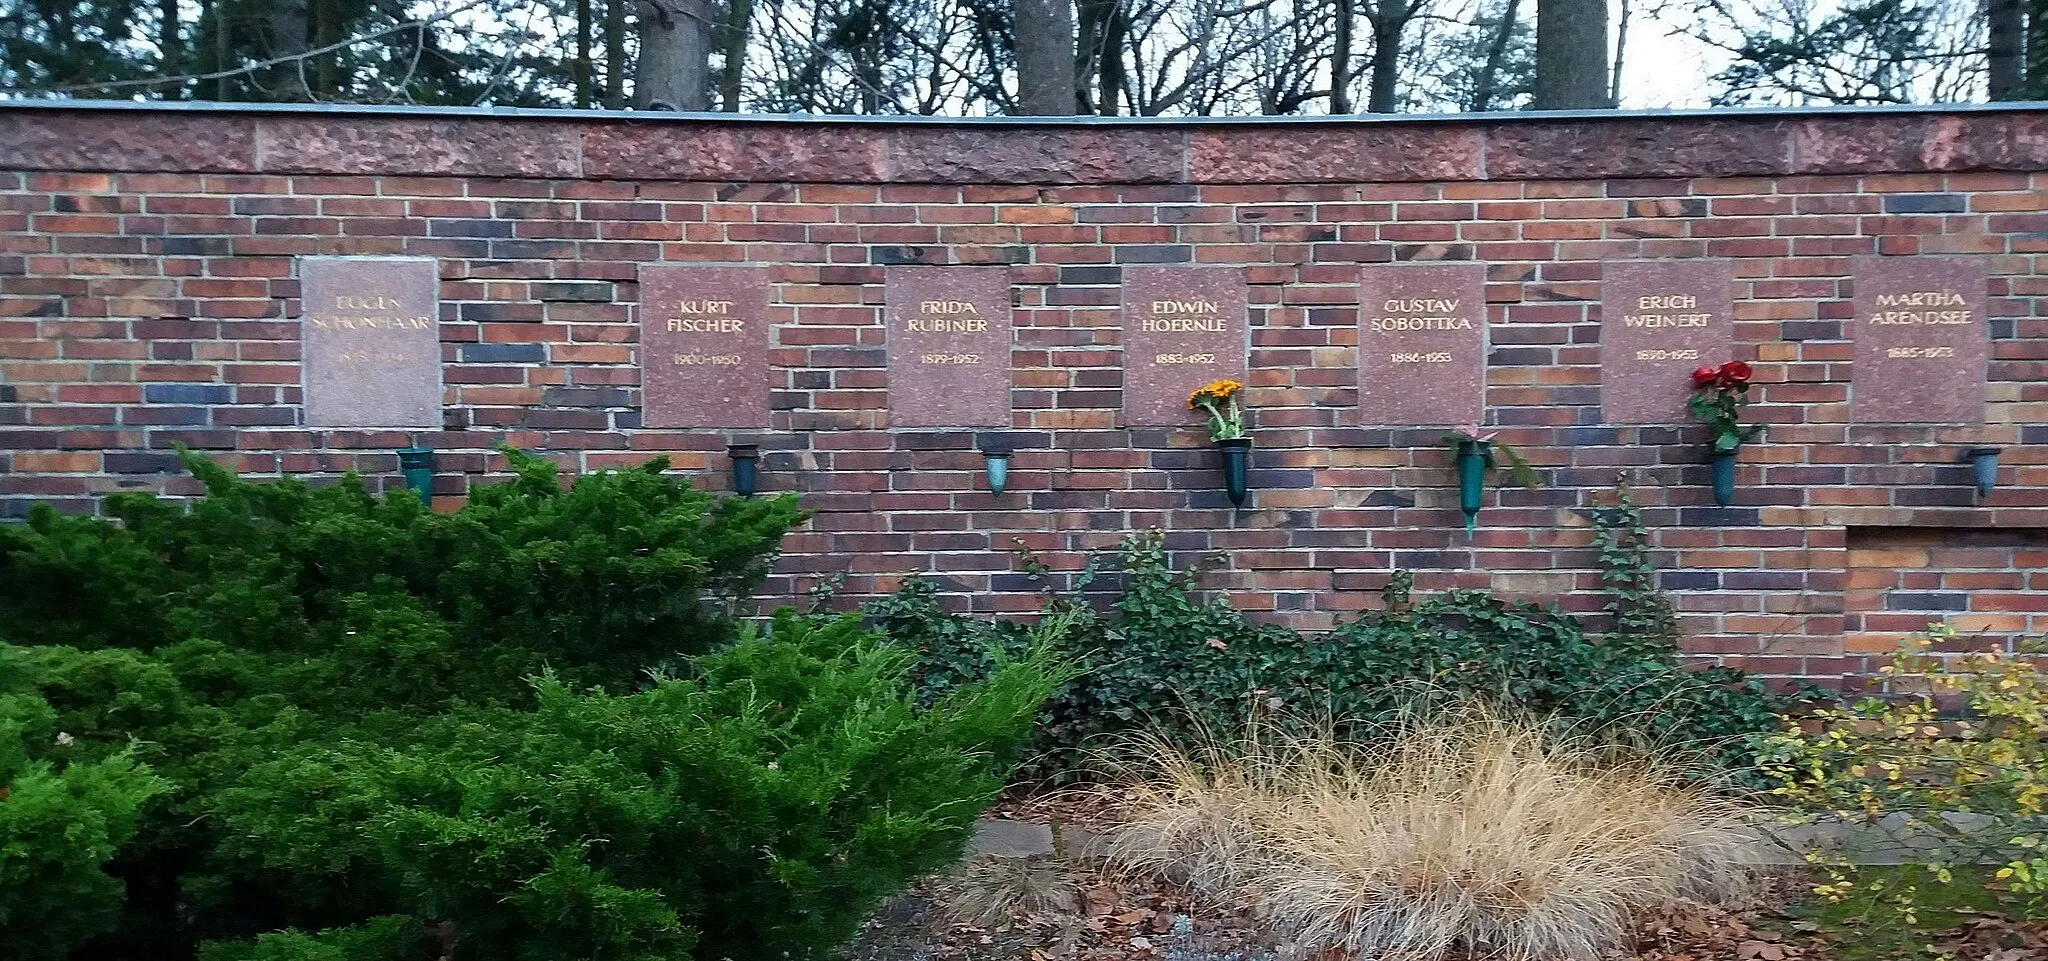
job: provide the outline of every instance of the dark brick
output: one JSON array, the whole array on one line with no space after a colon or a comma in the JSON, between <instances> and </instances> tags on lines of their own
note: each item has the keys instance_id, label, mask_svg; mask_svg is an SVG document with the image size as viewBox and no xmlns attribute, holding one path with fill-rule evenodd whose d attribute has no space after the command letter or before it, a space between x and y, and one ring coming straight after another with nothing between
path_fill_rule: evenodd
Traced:
<instances>
[{"instance_id":1,"label":"dark brick","mask_svg":"<svg viewBox=\"0 0 2048 961\"><path fill-rule=\"evenodd\" d=\"M1949 611L1960 612L1969 610L1969 596L1965 593L1889 591L1885 596L1885 609L1899 611Z\"/></svg>"},{"instance_id":2,"label":"dark brick","mask_svg":"<svg viewBox=\"0 0 2048 961\"><path fill-rule=\"evenodd\" d=\"M1942 213L1961 213L1967 211L1967 196L1959 193L1937 194L1901 194L1887 195L1884 199L1884 211L1890 214Z\"/></svg>"},{"instance_id":3,"label":"dark brick","mask_svg":"<svg viewBox=\"0 0 2048 961\"><path fill-rule=\"evenodd\" d=\"M630 391L621 387L585 387L555 386L543 389L542 404L557 407L610 408L626 406L630 401Z\"/></svg>"},{"instance_id":4,"label":"dark brick","mask_svg":"<svg viewBox=\"0 0 2048 961\"><path fill-rule=\"evenodd\" d=\"M1194 258L1192 245L1168 244L1164 245L1121 245L1114 248L1114 258L1117 264L1164 264L1191 263Z\"/></svg>"},{"instance_id":5,"label":"dark brick","mask_svg":"<svg viewBox=\"0 0 2048 961\"><path fill-rule=\"evenodd\" d=\"M143 384L143 398L145 402L156 404L225 404L233 402L233 385L218 384L171 383Z\"/></svg>"},{"instance_id":6,"label":"dark brick","mask_svg":"<svg viewBox=\"0 0 2048 961\"><path fill-rule=\"evenodd\" d=\"M105 472L117 474L132 474L182 472L184 468L178 456L174 453L148 452L110 452L104 454L102 460Z\"/></svg>"},{"instance_id":7,"label":"dark brick","mask_svg":"<svg viewBox=\"0 0 2048 961\"><path fill-rule=\"evenodd\" d=\"M515 224L509 221L482 219L428 219L428 236L439 238L509 238L514 236Z\"/></svg>"},{"instance_id":8,"label":"dark brick","mask_svg":"<svg viewBox=\"0 0 2048 961\"><path fill-rule=\"evenodd\" d=\"M530 285L531 297L543 301L586 302L612 302L615 298L614 284L606 282L537 282Z\"/></svg>"},{"instance_id":9,"label":"dark brick","mask_svg":"<svg viewBox=\"0 0 2048 961\"><path fill-rule=\"evenodd\" d=\"M1064 265L1059 268L1059 283L1063 285L1116 285L1121 283L1122 273L1120 266L1092 266Z\"/></svg>"},{"instance_id":10,"label":"dark brick","mask_svg":"<svg viewBox=\"0 0 2048 961\"><path fill-rule=\"evenodd\" d=\"M537 343L468 343L458 346L458 356L462 363L543 363L546 359L546 345Z\"/></svg>"},{"instance_id":11,"label":"dark brick","mask_svg":"<svg viewBox=\"0 0 2048 961\"><path fill-rule=\"evenodd\" d=\"M1712 571L1695 571L1667 570L1658 573L1659 586L1665 591L1706 591L1719 590L1721 586L1721 573Z\"/></svg>"},{"instance_id":12,"label":"dark brick","mask_svg":"<svg viewBox=\"0 0 2048 961\"><path fill-rule=\"evenodd\" d=\"M946 263L946 252L944 248L929 248L914 246L870 246L869 251L869 263L880 265L896 265L919 264L942 265Z\"/></svg>"}]
</instances>

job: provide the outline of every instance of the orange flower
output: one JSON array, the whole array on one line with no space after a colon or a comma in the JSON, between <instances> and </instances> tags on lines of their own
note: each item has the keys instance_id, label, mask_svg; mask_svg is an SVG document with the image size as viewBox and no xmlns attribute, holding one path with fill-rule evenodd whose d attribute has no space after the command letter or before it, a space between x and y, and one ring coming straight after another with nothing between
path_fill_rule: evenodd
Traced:
<instances>
[{"instance_id":1,"label":"orange flower","mask_svg":"<svg viewBox=\"0 0 2048 961\"><path fill-rule=\"evenodd\" d=\"M1188 404L1190 409L1197 409L1203 400L1212 400L1218 403L1226 402L1237 392L1242 389L1242 383L1225 379L1211 382L1197 389L1190 395Z\"/></svg>"}]
</instances>

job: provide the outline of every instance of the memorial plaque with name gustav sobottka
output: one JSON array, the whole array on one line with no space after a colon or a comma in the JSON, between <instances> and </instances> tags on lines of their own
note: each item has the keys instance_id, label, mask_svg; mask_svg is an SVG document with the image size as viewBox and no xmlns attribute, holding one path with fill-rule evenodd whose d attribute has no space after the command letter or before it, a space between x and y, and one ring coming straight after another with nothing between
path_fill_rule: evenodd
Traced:
<instances>
[{"instance_id":1,"label":"memorial plaque with name gustav sobottka","mask_svg":"<svg viewBox=\"0 0 2048 961\"><path fill-rule=\"evenodd\" d=\"M1243 271L1236 267L1128 267L1123 268L1124 340L1124 422L1126 426L1169 426L1205 423L1188 405L1188 397L1195 389L1216 380L1246 381L1248 348L1246 291Z\"/></svg>"},{"instance_id":2,"label":"memorial plaque with name gustav sobottka","mask_svg":"<svg viewBox=\"0 0 2048 961\"><path fill-rule=\"evenodd\" d=\"M1851 419L1860 423L1895 424L1923 423L1976 424L1983 422L1989 351L1988 276L1984 260L1966 257L1870 257L1857 257L1854 266L1854 314L1849 323L1854 352L1851 392Z\"/></svg>"},{"instance_id":3,"label":"memorial plaque with name gustav sobottka","mask_svg":"<svg viewBox=\"0 0 2048 961\"><path fill-rule=\"evenodd\" d=\"M648 265L640 269L641 360L645 425L655 428L763 429L769 425L770 278L766 268L738 266Z\"/></svg>"},{"instance_id":4,"label":"memorial plaque with name gustav sobottka","mask_svg":"<svg viewBox=\"0 0 2048 961\"><path fill-rule=\"evenodd\" d=\"M1361 424L1382 426L1454 426L1480 423L1484 412L1486 329L1485 266L1477 264L1371 265L1362 268L1359 361Z\"/></svg>"},{"instance_id":5,"label":"memorial plaque with name gustav sobottka","mask_svg":"<svg viewBox=\"0 0 2048 961\"><path fill-rule=\"evenodd\" d=\"M327 428L437 428L443 427L438 262L429 258L369 257L305 257L298 259L302 322L302 373L306 426Z\"/></svg>"},{"instance_id":6,"label":"memorial plaque with name gustav sobottka","mask_svg":"<svg viewBox=\"0 0 2048 961\"><path fill-rule=\"evenodd\" d=\"M1628 425L1681 424L1690 422L1691 372L1702 366L1718 366L1732 358L1734 266L1724 259L1685 261L1608 263L1602 278L1601 381L1603 419L1606 423Z\"/></svg>"},{"instance_id":7,"label":"memorial plaque with name gustav sobottka","mask_svg":"<svg viewBox=\"0 0 2048 961\"><path fill-rule=\"evenodd\" d=\"M885 304L888 349L890 426L913 428L976 427L1009 427L1011 420L1012 303L1008 267L916 266L887 269Z\"/></svg>"}]
</instances>

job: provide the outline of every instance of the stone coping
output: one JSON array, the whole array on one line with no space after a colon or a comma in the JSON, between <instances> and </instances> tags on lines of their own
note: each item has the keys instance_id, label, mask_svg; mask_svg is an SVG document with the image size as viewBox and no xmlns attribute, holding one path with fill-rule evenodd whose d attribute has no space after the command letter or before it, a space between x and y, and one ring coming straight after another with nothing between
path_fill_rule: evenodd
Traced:
<instances>
[{"instance_id":1,"label":"stone coping","mask_svg":"<svg viewBox=\"0 0 2048 961\"><path fill-rule=\"evenodd\" d=\"M902 184L1159 185L1645 179L2048 171L2048 104L2003 104L1877 109L1529 113L1321 118L1026 119L741 117L725 115L522 110L19 101L0 103L0 170L376 176L473 176L563 179Z\"/></svg>"}]
</instances>

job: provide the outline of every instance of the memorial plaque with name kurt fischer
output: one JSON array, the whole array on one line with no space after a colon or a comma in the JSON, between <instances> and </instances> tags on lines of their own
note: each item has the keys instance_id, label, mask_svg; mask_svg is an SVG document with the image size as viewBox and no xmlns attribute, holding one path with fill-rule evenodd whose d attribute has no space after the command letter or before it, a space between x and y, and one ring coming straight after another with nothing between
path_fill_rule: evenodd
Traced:
<instances>
[{"instance_id":1,"label":"memorial plaque with name kurt fischer","mask_svg":"<svg viewBox=\"0 0 2048 961\"><path fill-rule=\"evenodd\" d=\"M305 257L298 259L302 312L302 374L307 427L359 428L440 428L443 424L437 261L427 258L369 257Z\"/></svg>"},{"instance_id":2,"label":"memorial plaque with name kurt fischer","mask_svg":"<svg viewBox=\"0 0 2048 961\"><path fill-rule=\"evenodd\" d=\"M1235 267L1128 267L1123 268L1124 340L1124 422L1126 426L1168 426L1201 424L1202 418L1188 408L1188 397L1195 389L1216 380L1246 380L1248 348L1246 292L1243 271Z\"/></svg>"},{"instance_id":3,"label":"memorial plaque with name kurt fischer","mask_svg":"<svg viewBox=\"0 0 2048 961\"><path fill-rule=\"evenodd\" d=\"M1690 422L1691 372L1701 366L1718 366L1731 358L1734 267L1730 261L1695 260L1691 261L1609 263L1604 267L1602 283L1601 363L1603 420L1613 425L1681 424Z\"/></svg>"},{"instance_id":4,"label":"memorial plaque with name kurt fischer","mask_svg":"<svg viewBox=\"0 0 2048 961\"><path fill-rule=\"evenodd\" d=\"M904 267L887 268L885 305L888 349L890 426L895 427L1008 427L1011 422L1011 366L1012 352L1011 289L1007 267Z\"/></svg>"},{"instance_id":5,"label":"memorial plaque with name kurt fischer","mask_svg":"<svg viewBox=\"0 0 2048 961\"><path fill-rule=\"evenodd\" d=\"M1480 423L1484 413L1486 329L1485 266L1478 264L1443 264L1370 266L1362 268L1359 358L1361 423L1382 426L1453 426Z\"/></svg>"},{"instance_id":6,"label":"memorial plaque with name kurt fischer","mask_svg":"<svg viewBox=\"0 0 2048 961\"><path fill-rule=\"evenodd\" d=\"M654 428L764 429L769 425L770 278L766 268L737 266L645 265L640 270L641 360L645 425Z\"/></svg>"},{"instance_id":7,"label":"memorial plaque with name kurt fischer","mask_svg":"<svg viewBox=\"0 0 2048 961\"><path fill-rule=\"evenodd\" d=\"M1923 423L1976 424L1983 422L1989 351L1989 323L1986 315L1988 276L1983 260L1965 257L1857 257L1854 267L1854 315L1849 323L1854 350L1851 392L1851 418L1860 423L1895 424Z\"/></svg>"}]
</instances>

